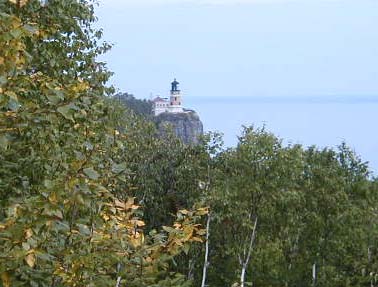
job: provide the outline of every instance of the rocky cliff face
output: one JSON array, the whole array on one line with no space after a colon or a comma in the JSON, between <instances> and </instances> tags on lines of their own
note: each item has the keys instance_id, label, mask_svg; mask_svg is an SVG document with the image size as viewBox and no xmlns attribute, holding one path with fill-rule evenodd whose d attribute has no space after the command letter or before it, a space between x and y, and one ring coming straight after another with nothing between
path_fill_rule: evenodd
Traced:
<instances>
[{"instance_id":1,"label":"rocky cliff face","mask_svg":"<svg viewBox=\"0 0 378 287\"><path fill-rule=\"evenodd\" d=\"M196 112L192 111L186 111L183 113L163 113L155 117L154 121L157 125L160 134L164 134L170 126L176 135L186 144L196 144L199 142L199 138L203 133L203 125L199 117Z\"/></svg>"}]
</instances>

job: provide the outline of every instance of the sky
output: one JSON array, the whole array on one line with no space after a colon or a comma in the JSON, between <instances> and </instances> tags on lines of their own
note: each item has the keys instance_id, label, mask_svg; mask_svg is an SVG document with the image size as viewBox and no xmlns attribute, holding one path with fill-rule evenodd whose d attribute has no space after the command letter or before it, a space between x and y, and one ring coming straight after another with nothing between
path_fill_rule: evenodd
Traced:
<instances>
[{"instance_id":1,"label":"sky","mask_svg":"<svg viewBox=\"0 0 378 287\"><path fill-rule=\"evenodd\" d=\"M175 77L180 83L185 107L194 108L200 116L206 131L219 131L223 133L226 146L235 146L242 125L266 126L268 130L289 142L302 144L306 146L335 147L344 141L368 162L378 176L378 135L375 131L378 120L378 7L378 0L101 0L96 13L99 19L98 26L104 29L104 39L114 44L113 49L101 58L114 73L111 83L120 91L134 94L138 99L159 95L168 97L171 82Z\"/></svg>"},{"instance_id":2,"label":"sky","mask_svg":"<svg viewBox=\"0 0 378 287\"><path fill-rule=\"evenodd\" d=\"M253 97L318 96L322 97L343 96L373 96L378 94L378 1L374 0L132 0L101 0L96 13L99 19L98 26L104 28L104 39L114 44L113 49L102 58L115 74L111 82L119 91L132 93L139 98L148 98L152 95L167 95L173 78L177 78L185 95L192 97L202 96L211 97L244 96Z\"/></svg>"}]
</instances>

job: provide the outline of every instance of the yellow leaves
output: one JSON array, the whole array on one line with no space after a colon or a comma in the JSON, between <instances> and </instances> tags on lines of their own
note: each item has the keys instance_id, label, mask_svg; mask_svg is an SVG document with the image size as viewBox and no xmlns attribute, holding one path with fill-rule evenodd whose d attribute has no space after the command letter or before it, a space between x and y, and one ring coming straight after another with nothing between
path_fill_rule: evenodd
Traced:
<instances>
[{"instance_id":1,"label":"yellow leaves","mask_svg":"<svg viewBox=\"0 0 378 287\"><path fill-rule=\"evenodd\" d=\"M21 7L27 4L28 0L19 0L19 3L21 4L19 4Z\"/></svg>"},{"instance_id":2,"label":"yellow leaves","mask_svg":"<svg viewBox=\"0 0 378 287\"><path fill-rule=\"evenodd\" d=\"M137 227L141 227L145 226L145 223L143 221L134 219L129 221L131 222L130 223Z\"/></svg>"},{"instance_id":3,"label":"yellow leaves","mask_svg":"<svg viewBox=\"0 0 378 287\"><path fill-rule=\"evenodd\" d=\"M208 214L209 210L209 208L207 207L204 207L200 208L196 208L198 209L191 211L187 211L189 210L183 209L178 211L178 215L181 215L189 217L196 216L194 217L202 216Z\"/></svg>"},{"instance_id":4,"label":"yellow leaves","mask_svg":"<svg viewBox=\"0 0 378 287\"><path fill-rule=\"evenodd\" d=\"M77 171L81 170L83 166L86 162L84 159L82 160L77 160L72 162L71 165L71 169Z\"/></svg>"},{"instance_id":5,"label":"yellow leaves","mask_svg":"<svg viewBox=\"0 0 378 287\"><path fill-rule=\"evenodd\" d=\"M0 49L0 73L5 79L5 77L13 75L15 70L25 70L25 65L28 59L28 53L24 50L26 50L26 46L24 37L32 35L34 33L31 31L36 31L37 29L28 24L23 25L21 20L16 16L9 15L5 16L4 16L1 29L2 31L2 40L4 49ZM29 1L25 0L7 0L10 2L16 4L19 8L24 6Z\"/></svg>"},{"instance_id":6,"label":"yellow leaves","mask_svg":"<svg viewBox=\"0 0 378 287\"><path fill-rule=\"evenodd\" d=\"M37 30L35 33L37 37L38 35L40 38L44 38L46 36L47 38L47 34L48 35L46 31L41 30Z\"/></svg>"},{"instance_id":7,"label":"yellow leaves","mask_svg":"<svg viewBox=\"0 0 378 287\"><path fill-rule=\"evenodd\" d=\"M196 211L196 215L201 216L205 215L209 213L209 207L205 207L201 208L198 208Z\"/></svg>"},{"instance_id":8,"label":"yellow leaves","mask_svg":"<svg viewBox=\"0 0 378 287\"><path fill-rule=\"evenodd\" d=\"M35 266L36 258L35 253L34 255L34 250L32 250L34 249L30 250L25 258L25 261L29 267L33 268Z\"/></svg>"},{"instance_id":9,"label":"yellow leaves","mask_svg":"<svg viewBox=\"0 0 378 287\"><path fill-rule=\"evenodd\" d=\"M115 206L120 208L125 209L125 203L124 203L117 199L115 199Z\"/></svg>"},{"instance_id":10,"label":"yellow leaves","mask_svg":"<svg viewBox=\"0 0 378 287\"><path fill-rule=\"evenodd\" d=\"M101 216L104 221L107 222L112 218L105 213L102 213Z\"/></svg>"},{"instance_id":11,"label":"yellow leaves","mask_svg":"<svg viewBox=\"0 0 378 287\"><path fill-rule=\"evenodd\" d=\"M191 241L196 242L203 243L204 242L202 238L198 237L192 237Z\"/></svg>"},{"instance_id":12,"label":"yellow leaves","mask_svg":"<svg viewBox=\"0 0 378 287\"><path fill-rule=\"evenodd\" d=\"M97 230L99 231L94 231L91 239L91 243L98 243L103 242L108 240L112 238L111 234L103 232L104 231Z\"/></svg>"},{"instance_id":13,"label":"yellow leaves","mask_svg":"<svg viewBox=\"0 0 378 287\"><path fill-rule=\"evenodd\" d=\"M41 71L37 71L39 72L33 73L30 74L30 79L35 80L33 81L37 81L41 76L42 78L43 74Z\"/></svg>"},{"instance_id":14,"label":"yellow leaves","mask_svg":"<svg viewBox=\"0 0 378 287\"><path fill-rule=\"evenodd\" d=\"M139 208L139 206L134 204L135 198L131 197L133 198L129 198L126 202L125 207L126 210L135 210Z\"/></svg>"},{"instance_id":15,"label":"yellow leaves","mask_svg":"<svg viewBox=\"0 0 378 287\"><path fill-rule=\"evenodd\" d=\"M7 0L10 2L14 4L20 6L18 7L22 7L26 5L28 1L29 0Z\"/></svg>"},{"instance_id":16,"label":"yellow leaves","mask_svg":"<svg viewBox=\"0 0 378 287\"><path fill-rule=\"evenodd\" d=\"M83 92L89 89L90 86L88 82L85 82L79 79L77 83L71 87L72 92L77 93Z\"/></svg>"},{"instance_id":17,"label":"yellow leaves","mask_svg":"<svg viewBox=\"0 0 378 287\"><path fill-rule=\"evenodd\" d=\"M182 225L181 224L176 222L177 223L173 223L175 224L173 225L175 229L180 229Z\"/></svg>"},{"instance_id":18,"label":"yellow leaves","mask_svg":"<svg viewBox=\"0 0 378 287\"><path fill-rule=\"evenodd\" d=\"M9 287L11 286L11 282L9 274L7 272L3 272L1 275L2 286L3 285L5 287Z\"/></svg>"},{"instance_id":19,"label":"yellow leaves","mask_svg":"<svg viewBox=\"0 0 378 287\"><path fill-rule=\"evenodd\" d=\"M17 112L12 111L8 111L4 113L5 116L11 118L16 118L17 116Z\"/></svg>"},{"instance_id":20,"label":"yellow leaves","mask_svg":"<svg viewBox=\"0 0 378 287\"><path fill-rule=\"evenodd\" d=\"M11 91L6 91L5 94L6 95L10 97L12 99L17 101L18 99L17 94L15 92Z\"/></svg>"},{"instance_id":21,"label":"yellow leaves","mask_svg":"<svg viewBox=\"0 0 378 287\"><path fill-rule=\"evenodd\" d=\"M55 270L53 274L59 276L64 277L66 273L65 268L59 265L58 265Z\"/></svg>"},{"instance_id":22,"label":"yellow leaves","mask_svg":"<svg viewBox=\"0 0 378 287\"><path fill-rule=\"evenodd\" d=\"M26 229L24 233L25 235L25 239L28 239L32 237L33 236L33 232L31 228L27 228L29 229Z\"/></svg>"},{"instance_id":23,"label":"yellow leaves","mask_svg":"<svg viewBox=\"0 0 378 287\"><path fill-rule=\"evenodd\" d=\"M105 204L106 208L100 214L101 218L105 221L108 228L116 228L118 236L123 233L129 236L135 236L145 224L145 222L134 216L134 211L140 207L134 204L135 198L129 198L128 200L124 201L115 198L110 202Z\"/></svg>"},{"instance_id":24,"label":"yellow leaves","mask_svg":"<svg viewBox=\"0 0 378 287\"><path fill-rule=\"evenodd\" d=\"M10 26L8 27L14 28L18 28L21 24L21 19L17 17L14 16L12 17L11 18Z\"/></svg>"},{"instance_id":25,"label":"yellow leaves","mask_svg":"<svg viewBox=\"0 0 378 287\"><path fill-rule=\"evenodd\" d=\"M54 192L52 192L48 197L49 202L53 204L57 204L58 202L57 194Z\"/></svg>"},{"instance_id":26,"label":"yellow leaves","mask_svg":"<svg viewBox=\"0 0 378 287\"><path fill-rule=\"evenodd\" d=\"M102 213L101 216L104 220L105 221L109 221L110 219L110 218L106 213Z\"/></svg>"},{"instance_id":27,"label":"yellow leaves","mask_svg":"<svg viewBox=\"0 0 378 287\"><path fill-rule=\"evenodd\" d=\"M187 225L189 226L185 226L183 229L184 238L183 239L184 241L188 241L193 237L194 229L195 227L192 225Z\"/></svg>"},{"instance_id":28,"label":"yellow leaves","mask_svg":"<svg viewBox=\"0 0 378 287\"><path fill-rule=\"evenodd\" d=\"M115 203L116 208L127 211L130 210L135 210L139 208L140 206L134 204L135 198L133 197L129 198L128 199L126 202L119 201L121 200L115 199L114 205Z\"/></svg>"},{"instance_id":29,"label":"yellow leaves","mask_svg":"<svg viewBox=\"0 0 378 287\"><path fill-rule=\"evenodd\" d=\"M139 232L135 232L133 235L129 236L129 240L131 244L134 248L136 248L142 245L143 245L144 241L144 234Z\"/></svg>"},{"instance_id":30,"label":"yellow leaves","mask_svg":"<svg viewBox=\"0 0 378 287\"><path fill-rule=\"evenodd\" d=\"M13 225L14 225L15 221L14 219L10 219L6 221L5 224L3 223L4 224L0 224L0 231L4 230Z\"/></svg>"},{"instance_id":31,"label":"yellow leaves","mask_svg":"<svg viewBox=\"0 0 378 287\"><path fill-rule=\"evenodd\" d=\"M190 247L190 243L197 242L203 243L202 236L206 234L206 230L199 224L195 222L210 211L207 207L204 207L193 210L188 210L184 209L178 211L177 216L177 221L173 225L173 227L169 227L165 226L163 228L168 234L168 239L165 244L165 248L171 255L175 255L182 251L187 253Z\"/></svg>"},{"instance_id":32,"label":"yellow leaves","mask_svg":"<svg viewBox=\"0 0 378 287\"><path fill-rule=\"evenodd\" d=\"M145 239L142 228L146 225L144 221L135 216L134 211L140 207L135 204L135 198L131 197L124 201L116 198L109 202L104 205L106 206L100 215L105 223L102 230L96 230L96 232L102 232L105 234L111 234L111 238L123 240L127 237L128 244L134 249L138 248L144 244ZM96 236L96 241L100 241L99 236Z\"/></svg>"}]
</instances>

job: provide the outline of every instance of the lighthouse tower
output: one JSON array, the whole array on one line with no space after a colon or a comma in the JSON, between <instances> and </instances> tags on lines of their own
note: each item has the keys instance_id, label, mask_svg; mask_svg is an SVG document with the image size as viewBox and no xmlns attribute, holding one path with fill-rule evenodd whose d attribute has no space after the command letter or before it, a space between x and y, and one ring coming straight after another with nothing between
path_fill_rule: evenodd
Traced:
<instances>
[{"instance_id":1,"label":"lighthouse tower","mask_svg":"<svg viewBox=\"0 0 378 287\"><path fill-rule=\"evenodd\" d=\"M170 98L162 98L158 96L154 99L152 100L153 104L153 112L155 116L157 116L162 113L183 113L184 111L183 107L182 106L182 97L181 92L178 88L179 83L175 78L174 80L171 84Z\"/></svg>"},{"instance_id":2,"label":"lighthouse tower","mask_svg":"<svg viewBox=\"0 0 378 287\"><path fill-rule=\"evenodd\" d=\"M174 80L171 84L170 99L169 112L174 113L181 113L183 112L182 103L182 99L181 92L178 88L179 83L175 78Z\"/></svg>"}]
</instances>

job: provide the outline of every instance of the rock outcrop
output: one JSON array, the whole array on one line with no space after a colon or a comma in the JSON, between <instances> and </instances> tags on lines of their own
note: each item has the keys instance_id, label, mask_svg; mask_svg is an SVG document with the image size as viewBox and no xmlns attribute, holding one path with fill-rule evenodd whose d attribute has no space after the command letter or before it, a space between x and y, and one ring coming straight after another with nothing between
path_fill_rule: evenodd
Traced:
<instances>
[{"instance_id":1,"label":"rock outcrop","mask_svg":"<svg viewBox=\"0 0 378 287\"><path fill-rule=\"evenodd\" d=\"M179 139L180 138L185 144L196 144L199 142L199 138L203 133L203 125L199 117L195 111L190 110L186 110L182 113L163 113L155 117L154 121L157 125L160 134L164 134L170 127Z\"/></svg>"}]
</instances>

